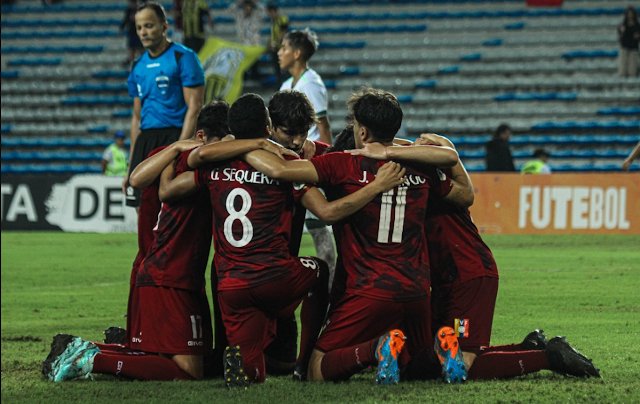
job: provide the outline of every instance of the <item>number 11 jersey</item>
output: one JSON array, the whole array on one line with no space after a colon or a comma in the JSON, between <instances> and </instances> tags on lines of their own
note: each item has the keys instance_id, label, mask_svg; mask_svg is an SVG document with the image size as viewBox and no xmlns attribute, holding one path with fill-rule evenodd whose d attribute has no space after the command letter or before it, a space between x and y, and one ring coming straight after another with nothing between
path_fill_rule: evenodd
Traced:
<instances>
[{"instance_id":1,"label":"number 11 jersey","mask_svg":"<svg viewBox=\"0 0 640 404\"><path fill-rule=\"evenodd\" d=\"M380 194L359 211L333 226L339 255L336 270L336 279L345 279L346 285L337 286L341 289L346 288L346 292L374 299L399 302L412 301L428 297L430 292L430 271L424 227L425 215L429 193L433 192L445 197L450 191L451 184L441 185L435 167L424 165L402 165L407 168L405 183L387 192ZM386 162L344 153L332 153L310 159L319 175L319 186L325 190L329 199L334 200L355 192L374 180L378 169Z\"/></svg>"}]
</instances>

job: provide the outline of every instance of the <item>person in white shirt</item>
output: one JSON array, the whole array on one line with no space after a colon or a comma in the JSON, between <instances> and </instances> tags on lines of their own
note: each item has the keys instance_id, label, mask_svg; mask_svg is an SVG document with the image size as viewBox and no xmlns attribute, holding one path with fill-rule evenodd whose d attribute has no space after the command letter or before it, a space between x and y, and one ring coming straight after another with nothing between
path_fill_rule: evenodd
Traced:
<instances>
[{"instance_id":1,"label":"person in white shirt","mask_svg":"<svg viewBox=\"0 0 640 404\"><path fill-rule=\"evenodd\" d=\"M280 86L280 91L287 90L296 90L305 94L313 106L318 123L310 128L307 135L307 139L303 140L305 159L315 155L316 142L325 142L324 149L333 143L330 125L327 113L328 101L326 88L320 75L308 66L308 62L318 48L318 40L316 34L308 29L303 31L297 30L289 31L284 37L281 47L277 53L280 68L287 71L292 75ZM335 271L336 251L331 233L327 226L308 210L304 221L313 239L317 256L328 263L332 279Z\"/></svg>"},{"instance_id":2,"label":"person in white shirt","mask_svg":"<svg viewBox=\"0 0 640 404\"><path fill-rule=\"evenodd\" d=\"M304 93L311 102L315 110L319 122L308 131L308 139L320 141L332 145L332 137L330 125L327 113L328 101L326 87L320 75L308 66L308 62L317 49L318 45L318 40L315 33L307 29L303 31L295 30L289 32L285 35L282 46L278 52L278 57L280 68L289 72L292 76L281 85L280 90L296 90Z\"/></svg>"}]
</instances>

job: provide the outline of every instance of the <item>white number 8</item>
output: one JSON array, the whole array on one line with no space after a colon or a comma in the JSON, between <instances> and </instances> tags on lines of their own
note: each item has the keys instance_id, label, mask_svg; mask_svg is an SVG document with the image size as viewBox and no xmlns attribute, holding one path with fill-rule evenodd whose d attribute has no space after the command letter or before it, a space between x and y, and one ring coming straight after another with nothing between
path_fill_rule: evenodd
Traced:
<instances>
[{"instance_id":1,"label":"white number 8","mask_svg":"<svg viewBox=\"0 0 640 404\"><path fill-rule=\"evenodd\" d=\"M250 243L253 236L253 227L250 221L246 216L250 209L252 203L250 195L245 189L239 188L234 188L229 194L226 201L226 207L229 214L224 223L224 234L228 242L235 247L243 247ZM240 220L242 227L242 237L238 240L234 239L232 228L234 220ZM236 196L240 196L242 200L242 205L239 211L235 210L234 203Z\"/></svg>"},{"instance_id":2,"label":"white number 8","mask_svg":"<svg viewBox=\"0 0 640 404\"><path fill-rule=\"evenodd\" d=\"M317 269L317 265L315 261L315 260L303 258L299 258L302 265L308 268L313 269Z\"/></svg>"}]
</instances>

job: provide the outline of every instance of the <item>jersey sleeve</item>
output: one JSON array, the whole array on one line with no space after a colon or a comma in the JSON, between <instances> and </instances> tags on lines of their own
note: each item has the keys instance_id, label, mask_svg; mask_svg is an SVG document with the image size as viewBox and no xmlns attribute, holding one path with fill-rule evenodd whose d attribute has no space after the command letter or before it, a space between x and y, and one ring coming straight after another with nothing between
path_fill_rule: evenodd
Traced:
<instances>
[{"instance_id":1,"label":"jersey sleeve","mask_svg":"<svg viewBox=\"0 0 640 404\"><path fill-rule=\"evenodd\" d=\"M197 56L194 52L186 52L180 59L180 76L183 87L191 87L204 85L205 81L204 76L204 71L200 62Z\"/></svg>"},{"instance_id":2,"label":"jersey sleeve","mask_svg":"<svg viewBox=\"0 0 640 404\"><path fill-rule=\"evenodd\" d=\"M351 155L340 152L335 152L315 157L309 160L314 166L317 172L319 179L319 184L325 183L332 184L337 184L345 182L345 175L350 172L350 170L348 162L352 159Z\"/></svg>"},{"instance_id":3,"label":"jersey sleeve","mask_svg":"<svg viewBox=\"0 0 640 404\"><path fill-rule=\"evenodd\" d=\"M207 180L211 171L207 166L201 166L203 167L197 168L194 172L195 178L195 182L196 184L199 188L208 186L207 185Z\"/></svg>"},{"instance_id":4,"label":"jersey sleeve","mask_svg":"<svg viewBox=\"0 0 640 404\"><path fill-rule=\"evenodd\" d=\"M430 173L433 183L433 190L432 195L439 198L443 198L447 196L451 191L453 186L453 182L451 178L451 170L447 168L448 169L442 169L436 168Z\"/></svg>"},{"instance_id":5,"label":"jersey sleeve","mask_svg":"<svg viewBox=\"0 0 640 404\"><path fill-rule=\"evenodd\" d=\"M132 68L127 79L127 86L129 95L133 98L138 97L139 97L139 93L136 81L135 82L134 72L135 66L132 66Z\"/></svg>"}]
</instances>

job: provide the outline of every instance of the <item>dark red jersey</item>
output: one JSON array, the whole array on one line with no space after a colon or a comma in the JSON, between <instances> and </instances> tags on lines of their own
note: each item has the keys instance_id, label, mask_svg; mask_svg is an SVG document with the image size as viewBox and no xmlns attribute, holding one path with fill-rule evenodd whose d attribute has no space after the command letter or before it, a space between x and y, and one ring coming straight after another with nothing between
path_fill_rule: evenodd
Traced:
<instances>
[{"instance_id":1,"label":"dark red jersey","mask_svg":"<svg viewBox=\"0 0 640 404\"><path fill-rule=\"evenodd\" d=\"M209 196L206 190L199 190L193 194L174 202L163 203L157 219L157 223L153 230L155 236L153 245L140 267L137 279L137 286L163 286L191 290L201 290L204 285L204 275L211 246L212 228L212 215L210 205ZM175 164L176 176L190 169L187 162L190 151L185 151L178 156Z\"/></svg>"},{"instance_id":2,"label":"dark red jersey","mask_svg":"<svg viewBox=\"0 0 640 404\"><path fill-rule=\"evenodd\" d=\"M146 256L152 246L154 237L153 230L157 222L161 204L158 196L159 180L159 175L156 180L149 186L142 190L141 197L141 202L138 214L138 252L133 264L133 268L131 278L131 284L135 284L137 279L137 274L138 268ZM147 159L154 155L165 149L168 146L162 146L153 150L148 154Z\"/></svg>"},{"instance_id":3,"label":"dark red jersey","mask_svg":"<svg viewBox=\"0 0 640 404\"><path fill-rule=\"evenodd\" d=\"M243 161L234 160L209 164L196 170L196 182L198 186L208 188L214 217L214 234L215 252L214 261L218 276L218 290L244 289L264 284L284 277L299 263L289 253L293 204L301 198L306 189L294 192L292 183L274 181Z\"/></svg>"},{"instance_id":4,"label":"dark red jersey","mask_svg":"<svg viewBox=\"0 0 640 404\"><path fill-rule=\"evenodd\" d=\"M378 196L358 212L333 226L339 253L335 277L343 270L346 275L346 292L375 299L400 302L417 300L429 296L430 287L428 254L424 232L424 221L428 198L431 190L444 196L450 190L440 186L435 167L405 165L407 180L404 184ZM321 185L326 191L329 198L334 200L355 192L374 180L378 169L386 162L342 153L330 153L311 160L317 170Z\"/></svg>"},{"instance_id":5,"label":"dark red jersey","mask_svg":"<svg viewBox=\"0 0 640 404\"><path fill-rule=\"evenodd\" d=\"M445 201L438 197L431 197L429 201L425 226L431 271L431 276L433 284L449 283L459 278L461 282L483 276L498 277L497 265L489 248L483 241L477 229L472 220L469 210L454 205ZM448 176L451 174L450 169L446 169L442 171Z\"/></svg>"},{"instance_id":6,"label":"dark red jersey","mask_svg":"<svg viewBox=\"0 0 640 404\"><path fill-rule=\"evenodd\" d=\"M303 232L306 213L306 210L301 203L295 203L292 222L292 230L290 242L290 254L296 257L299 253L300 245ZM313 141L316 146L316 151L314 157L322 155L330 146L329 144L318 141Z\"/></svg>"}]
</instances>

